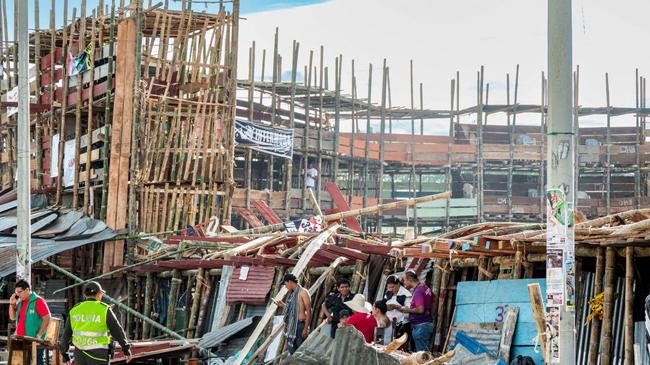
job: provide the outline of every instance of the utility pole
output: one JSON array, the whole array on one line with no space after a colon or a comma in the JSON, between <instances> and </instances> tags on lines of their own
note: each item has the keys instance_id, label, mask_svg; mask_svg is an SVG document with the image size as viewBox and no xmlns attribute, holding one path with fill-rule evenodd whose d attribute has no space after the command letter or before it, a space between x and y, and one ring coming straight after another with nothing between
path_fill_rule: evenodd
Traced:
<instances>
[{"instance_id":1,"label":"utility pole","mask_svg":"<svg viewBox=\"0 0 650 365\"><path fill-rule=\"evenodd\" d=\"M29 75L28 28L28 1L18 1L17 27L18 31L18 59L13 61L18 63L18 101L17 124L17 174L16 178L17 188L17 225L16 268L17 278L31 282L31 226L30 217L31 207L30 144Z\"/></svg>"},{"instance_id":2,"label":"utility pole","mask_svg":"<svg viewBox=\"0 0 650 365\"><path fill-rule=\"evenodd\" d=\"M546 201L547 217L547 282L547 327L548 345L547 364L575 364L575 254L573 215L575 194L574 190L575 136L576 127L573 116L572 67L572 0L548 0L548 90L549 104L548 108L547 181Z\"/></svg>"}]
</instances>

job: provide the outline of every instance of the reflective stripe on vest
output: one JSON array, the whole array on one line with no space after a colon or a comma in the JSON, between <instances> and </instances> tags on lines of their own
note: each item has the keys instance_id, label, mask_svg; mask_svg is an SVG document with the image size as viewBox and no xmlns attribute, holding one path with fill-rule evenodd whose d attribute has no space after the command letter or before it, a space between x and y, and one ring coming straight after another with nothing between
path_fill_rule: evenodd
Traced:
<instances>
[{"instance_id":1,"label":"reflective stripe on vest","mask_svg":"<svg viewBox=\"0 0 650 365\"><path fill-rule=\"evenodd\" d=\"M110 341L109 329L106 322L109 306L98 301L93 300L83 302L74 307L70 312L70 323L73 334L72 341L76 348L81 350L108 349Z\"/></svg>"}]
</instances>

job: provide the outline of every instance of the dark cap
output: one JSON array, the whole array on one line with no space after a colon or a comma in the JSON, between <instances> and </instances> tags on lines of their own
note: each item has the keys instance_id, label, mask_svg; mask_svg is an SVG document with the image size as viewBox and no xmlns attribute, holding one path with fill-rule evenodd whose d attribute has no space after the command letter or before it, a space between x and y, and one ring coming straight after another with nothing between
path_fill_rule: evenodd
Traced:
<instances>
[{"instance_id":1,"label":"dark cap","mask_svg":"<svg viewBox=\"0 0 650 365\"><path fill-rule=\"evenodd\" d=\"M85 285L84 290L84 295L87 296L93 296L97 294L98 292L105 293L105 292L99 283L95 281L90 281Z\"/></svg>"}]
</instances>

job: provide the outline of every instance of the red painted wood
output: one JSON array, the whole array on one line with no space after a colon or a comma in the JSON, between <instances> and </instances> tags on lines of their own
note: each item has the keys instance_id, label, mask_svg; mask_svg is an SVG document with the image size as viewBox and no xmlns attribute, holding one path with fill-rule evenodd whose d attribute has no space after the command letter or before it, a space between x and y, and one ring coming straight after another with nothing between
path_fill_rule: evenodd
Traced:
<instances>
[{"instance_id":1,"label":"red painted wood","mask_svg":"<svg viewBox=\"0 0 650 365\"><path fill-rule=\"evenodd\" d=\"M279 216L269 207L265 201L257 200L252 202L253 207L260 213L269 224L278 224L283 222Z\"/></svg>"},{"instance_id":2,"label":"red painted wood","mask_svg":"<svg viewBox=\"0 0 650 365\"><path fill-rule=\"evenodd\" d=\"M245 208L237 208L238 213L250 226L254 228L264 226L264 224L249 210Z\"/></svg>"},{"instance_id":3,"label":"red painted wood","mask_svg":"<svg viewBox=\"0 0 650 365\"><path fill-rule=\"evenodd\" d=\"M338 186L333 182L326 182L324 185L325 189L330 195L335 206L342 212L349 211L350 207L346 199L341 192ZM349 217L345 219L347 227L358 232L362 232L363 230L359 222L356 217Z\"/></svg>"}]
</instances>

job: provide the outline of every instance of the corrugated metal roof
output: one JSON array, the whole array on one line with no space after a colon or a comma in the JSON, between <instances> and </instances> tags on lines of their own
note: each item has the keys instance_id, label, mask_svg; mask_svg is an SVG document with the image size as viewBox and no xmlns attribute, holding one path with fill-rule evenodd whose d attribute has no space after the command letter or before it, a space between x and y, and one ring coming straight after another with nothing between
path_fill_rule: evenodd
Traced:
<instances>
[{"instance_id":1,"label":"corrugated metal roof","mask_svg":"<svg viewBox=\"0 0 650 365\"><path fill-rule=\"evenodd\" d=\"M208 349L215 347L226 340L247 328L253 323L255 317L250 317L223 327L211 332L204 334L199 342L199 347Z\"/></svg>"},{"instance_id":2,"label":"corrugated metal roof","mask_svg":"<svg viewBox=\"0 0 650 365\"><path fill-rule=\"evenodd\" d=\"M117 236L112 229L107 228L104 222L86 217L82 213L76 212L62 213L52 209L42 209L47 203L46 196L42 195L32 195L31 229L32 233L32 261L37 262L61 252L87 244L109 240ZM5 191L0 197L0 214L0 232L5 231L5 234L0 233L0 276L6 276L15 272L16 236L12 234L7 234L8 230L16 227L18 223L15 209L17 205L13 191Z\"/></svg>"},{"instance_id":3,"label":"corrugated metal roof","mask_svg":"<svg viewBox=\"0 0 650 365\"><path fill-rule=\"evenodd\" d=\"M254 266L250 266L245 280L239 279L243 268L236 268L229 283L226 295L228 305L229 304L241 302L252 305L262 305L266 303L266 297L273 283L275 267Z\"/></svg>"},{"instance_id":4,"label":"corrugated metal roof","mask_svg":"<svg viewBox=\"0 0 650 365\"><path fill-rule=\"evenodd\" d=\"M71 240L59 241L55 240L35 239L32 240L32 261L37 262L64 251L92 243L100 242L112 239L116 236L115 232L109 228L102 231L89 237ZM6 276L15 272L16 268L16 236L2 236L0 239L0 276Z\"/></svg>"}]
</instances>

